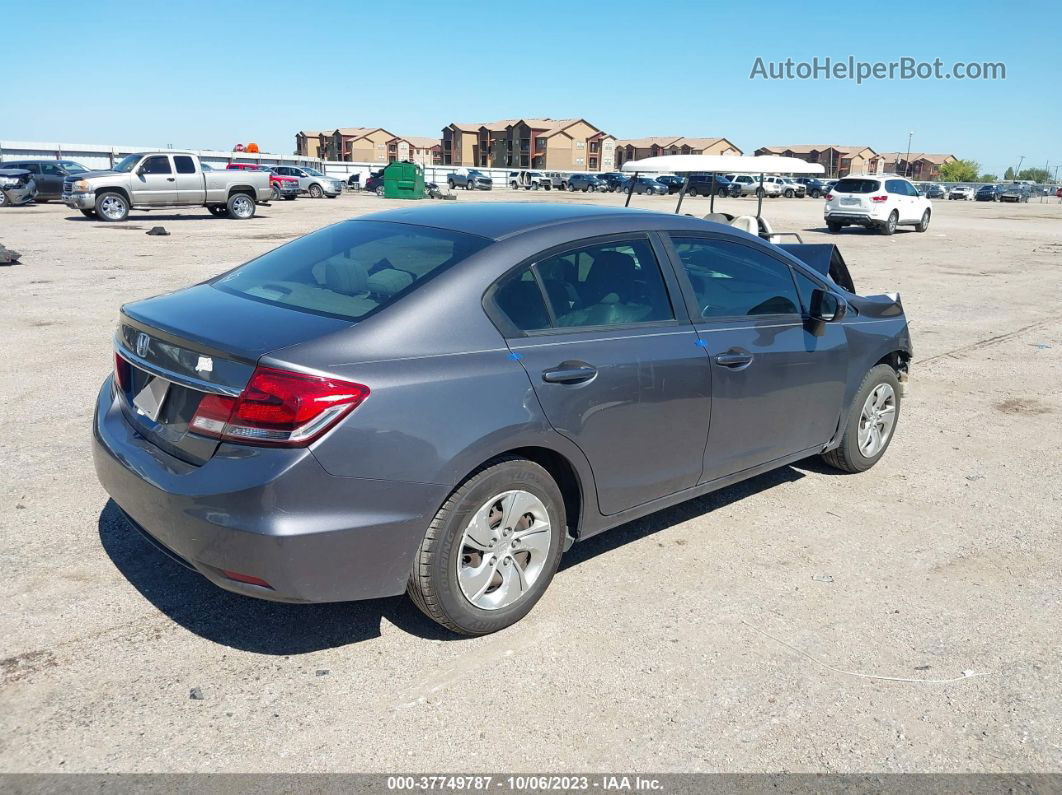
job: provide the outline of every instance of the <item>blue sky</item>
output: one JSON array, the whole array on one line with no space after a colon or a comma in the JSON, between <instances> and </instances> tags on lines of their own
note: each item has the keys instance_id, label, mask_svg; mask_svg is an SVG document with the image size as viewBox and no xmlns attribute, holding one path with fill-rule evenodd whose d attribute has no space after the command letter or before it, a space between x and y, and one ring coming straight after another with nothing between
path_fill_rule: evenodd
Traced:
<instances>
[{"instance_id":1,"label":"blue sky","mask_svg":"<svg viewBox=\"0 0 1062 795\"><path fill-rule=\"evenodd\" d=\"M893 5L773 2L600 2L378 2L284 3L267 0L222 3L188 0L176 6L139 2L1 2L3 26L33 51L25 58L5 57L0 139L229 149L237 142L256 141L264 151L291 152L298 129L333 129L338 126L381 126L400 134L437 136L444 124L524 116L581 117L621 138L649 135L725 136L749 153L760 145L812 143L866 144L880 151L906 150L908 131L914 131L912 149L974 158L996 174L1025 154L1025 165L1062 164L1062 2L936 2ZM1007 80L930 81L749 80L755 59L806 61L850 56L863 61L893 61L905 56L927 61L1004 61Z\"/></svg>"}]
</instances>

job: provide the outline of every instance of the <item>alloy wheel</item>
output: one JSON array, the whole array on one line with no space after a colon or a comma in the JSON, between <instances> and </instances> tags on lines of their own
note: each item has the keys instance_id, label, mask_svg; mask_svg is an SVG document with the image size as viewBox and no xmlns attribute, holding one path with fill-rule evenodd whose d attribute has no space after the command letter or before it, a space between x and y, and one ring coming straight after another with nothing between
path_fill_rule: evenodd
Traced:
<instances>
[{"instance_id":1,"label":"alloy wheel","mask_svg":"<svg viewBox=\"0 0 1062 795\"><path fill-rule=\"evenodd\" d=\"M106 196L101 200L98 208L98 212L111 220L120 220L127 214L127 208L123 199L115 195L111 194Z\"/></svg>"}]
</instances>

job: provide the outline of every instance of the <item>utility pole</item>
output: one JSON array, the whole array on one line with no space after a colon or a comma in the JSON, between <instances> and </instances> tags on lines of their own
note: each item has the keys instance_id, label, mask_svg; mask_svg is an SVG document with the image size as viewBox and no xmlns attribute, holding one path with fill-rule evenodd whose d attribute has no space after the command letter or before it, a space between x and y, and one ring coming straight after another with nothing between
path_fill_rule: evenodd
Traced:
<instances>
[{"instance_id":1,"label":"utility pole","mask_svg":"<svg viewBox=\"0 0 1062 795\"><path fill-rule=\"evenodd\" d=\"M908 178L909 172L909 162L911 147L911 143L914 132L910 130L908 137L907 155L906 156L905 163L904 176Z\"/></svg>"},{"instance_id":2,"label":"utility pole","mask_svg":"<svg viewBox=\"0 0 1062 795\"><path fill-rule=\"evenodd\" d=\"M1021 154L1018 165L1014 173L1014 179L1016 182L1019 178L1020 168L1025 156Z\"/></svg>"}]
</instances>

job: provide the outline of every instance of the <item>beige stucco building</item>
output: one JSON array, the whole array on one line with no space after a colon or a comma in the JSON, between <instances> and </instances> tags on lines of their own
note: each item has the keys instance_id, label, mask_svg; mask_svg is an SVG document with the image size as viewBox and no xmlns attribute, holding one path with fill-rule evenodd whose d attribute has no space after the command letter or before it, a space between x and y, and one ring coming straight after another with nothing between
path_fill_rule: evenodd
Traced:
<instances>
[{"instance_id":1,"label":"beige stucco building","mask_svg":"<svg viewBox=\"0 0 1062 795\"><path fill-rule=\"evenodd\" d=\"M742 151L726 138L714 137L651 136L637 139L621 139L616 141L615 167L619 167L626 161L658 156L699 154L712 155L741 155Z\"/></svg>"},{"instance_id":2,"label":"beige stucco building","mask_svg":"<svg viewBox=\"0 0 1062 795\"><path fill-rule=\"evenodd\" d=\"M773 146L761 147L755 151L755 155L778 155L797 158L813 163L819 163L824 166L826 178L838 178L850 175L876 175L885 173L885 158L867 146L813 145L792 145L790 146Z\"/></svg>"},{"instance_id":3,"label":"beige stucco building","mask_svg":"<svg viewBox=\"0 0 1062 795\"><path fill-rule=\"evenodd\" d=\"M528 118L469 124L453 123L442 129L441 163L445 165L505 168L526 168L563 171L609 171L615 166L615 138L583 119Z\"/></svg>"}]
</instances>

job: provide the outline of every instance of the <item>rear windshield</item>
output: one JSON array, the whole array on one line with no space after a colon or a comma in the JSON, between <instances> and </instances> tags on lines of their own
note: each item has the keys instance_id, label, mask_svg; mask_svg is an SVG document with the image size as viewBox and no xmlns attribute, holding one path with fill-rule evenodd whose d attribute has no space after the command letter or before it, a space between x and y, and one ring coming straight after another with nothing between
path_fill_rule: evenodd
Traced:
<instances>
[{"instance_id":1,"label":"rear windshield","mask_svg":"<svg viewBox=\"0 0 1062 795\"><path fill-rule=\"evenodd\" d=\"M276 249L213 281L214 288L263 302L350 320L358 320L409 293L419 284L489 245L490 240L473 235L432 228L384 222L352 220L324 228Z\"/></svg>"},{"instance_id":2,"label":"rear windshield","mask_svg":"<svg viewBox=\"0 0 1062 795\"><path fill-rule=\"evenodd\" d=\"M876 192L880 187L880 183L878 180L845 178L837 182L833 188L835 192L842 193L855 193L862 194Z\"/></svg>"}]
</instances>

